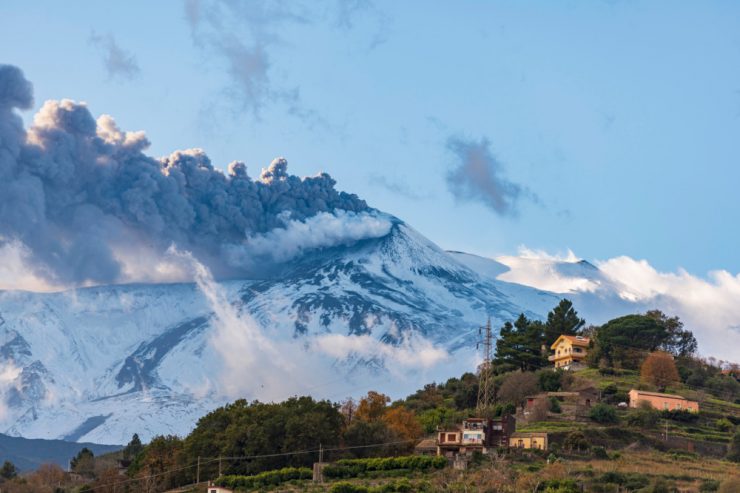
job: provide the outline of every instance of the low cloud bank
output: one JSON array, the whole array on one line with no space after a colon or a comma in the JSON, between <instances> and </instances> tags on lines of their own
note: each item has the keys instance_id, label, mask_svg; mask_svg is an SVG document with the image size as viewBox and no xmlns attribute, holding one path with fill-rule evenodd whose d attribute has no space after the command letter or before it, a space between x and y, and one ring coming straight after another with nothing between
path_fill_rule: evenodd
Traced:
<instances>
[{"instance_id":1,"label":"low cloud bank","mask_svg":"<svg viewBox=\"0 0 740 493\"><path fill-rule=\"evenodd\" d=\"M17 67L0 64L0 265L11 264L23 272L0 271L0 287L42 290L96 284L141 281L147 282L185 280L188 273L165 255L171 244L189 252L218 277L248 276L250 263L244 261L245 254L267 252L273 261L287 260L309 249L344 244L389 229L389 221L378 218L365 202L354 195L335 190L335 181L327 174L303 178L288 174L286 159L277 158L253 180L242 162L230 163L227 174L215 168L204 151L197 149L178 151L158 160L143 153L150 144L143 132L123 132L109 115L94 118L85 104L67 100L45 102L27 130L16 111L32 107L32 87Z\"/></svg>"},{"instance_id":2,"label":"low cloud bank","mask_svg":"<svg viewBox=\"0 0 740 493\"><path fill-rule=\"evenodd\" d=\"M188 253L171 249L169 253L187 265L213 313L214 330L208 344L221 363L221 368L213 375L207 376L208 382L191 391L202 395L210 393L231 399L244 397L265 400L278 400L294 395L310 394L337 399L379 388L409 387L408 381L420 379L418 373L438 372L440 366L451 362L448 353L417 334L405 336L399 345L388 344L370 335L321 334L298 339L289 338L260 325L239 302L231 302L223 285L216 282L207 268ZM360 367L350 372L343 371L337 367L360 362L371 362L376 370Z\"/></svg>"},{"instance_id":3,"label":"low cloud bank","mask_svg":"<svg viewBox=\"0 0 740 493\"><path fill-rule=\"evenodd\" d=\"M736 348L740 347L740 275L735 275L725 270L710 271L704 279L681 269L675 272L660 272L646 260L638 260L625 256L594 262L596 268L588 264L578 263L579 259L570 251L565 255L555 255L523 248L518 257L503 256L495 259L508 266L511 270L498 276L499 279L569 295L590 295L596 297L589 303L608 303L607 297L616 296L619 300L629 302L635 309L656 308L673 315L678 315L699 339L701 353L737 361L738 355ZM624 302L619 309L624 310Z\"/></svg>"}]
</instances>

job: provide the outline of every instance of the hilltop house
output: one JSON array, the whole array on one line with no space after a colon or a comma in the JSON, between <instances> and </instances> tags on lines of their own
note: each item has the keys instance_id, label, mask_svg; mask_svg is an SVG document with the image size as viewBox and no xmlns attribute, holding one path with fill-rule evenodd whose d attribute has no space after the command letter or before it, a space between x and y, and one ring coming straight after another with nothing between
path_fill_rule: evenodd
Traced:
<instances>
[{"instance_id":1,"label":"hilltop house","mask_svg":"<svg viewBox=\"0 0 740 493\"><path fill-rule=\"evenodd\" d=\"M648 402L654 409L661 410L686 410L692 412L699 412L699 404L695 401L688 400L679 395L675 395L644 391L633 389L629 393L629 406L633 408L637 408L641 402Z\"/></svg>"},{"instance_id":2,"label":"hilltop house","mask_svg":"<svg viewBox=\"0 0 740 493\"><path fill-rule=\"evenodd\" d=\"M549 361L554 362L554 367L567 370L580 367L587 355L587 349L591 340L587 337L580 336L562 335L551 345L551 350L555 353L547 357Z\"/></svg>"},{"instance_id":3,"label":"hilltop house","mask_svg":"<svg viewBox=\"0 0 740 493\"><path fill-rule=\"evenodd\" d=\"M449 457L453 457L460 454L467 455L477 450L486 453L489 448L506 447L509 442L509 438L516 428L515 416L507 415L500 418L493 419L481 418L467 418L457 429L445 430L438 430L437 437L437 455L443 455Z\"/></svg>"},{"instance_id":4,"label":"hilltop house","mask_svg":"<svg viewBox=\"0 0 740 493\"><path fill-rule=\"evenodd\" d=\"M515 432L509 439L509 446L513 448L536 449L547 450L548 446L548 437L547 433L541 432L532 432L528 433L522 432Z\"/></svg>"}]
</instances>

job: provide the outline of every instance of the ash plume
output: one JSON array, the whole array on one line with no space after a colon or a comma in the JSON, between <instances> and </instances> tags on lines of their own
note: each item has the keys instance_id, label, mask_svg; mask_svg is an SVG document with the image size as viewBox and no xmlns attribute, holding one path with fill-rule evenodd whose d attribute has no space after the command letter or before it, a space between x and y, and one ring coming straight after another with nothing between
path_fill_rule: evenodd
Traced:
<instances>
[{"instance_id":1,"label":"ash plume","mask_svg":"<svg viewBox=\"0 0 740 493\"><path fill-rule=\"evenodd\" d=\"M57 287L145 280L178 279L177 266L167 259L167 250L172 244L191 253L218 277L235 277L248 274L244 263L230 264L234 249L247 248L247 239L263 236L276 228L285 228L286 217L295 222L304 222L318 214L337 214L338 219L377 214L355 195L337 191L333 180L327 173L301 179L288 173L286 159L276 158L255 180L249 177L244 163L231 163L226 174L215 168L204 151L197 149L178 151L158 160L144 153L149 143L143 132L123 132L107 114L95 119L85 104L66 100L45 102L27 131L15 111L32 107L32 87L17 67L0 64L0 247L22 249L24 261L35 277ZM329 246L321 241L345 243L355 239L352 235L382 234L383 228L344 228L344 237L323 234L324 240L309 240L310 248Z\"/></svg>"}]
</instances>

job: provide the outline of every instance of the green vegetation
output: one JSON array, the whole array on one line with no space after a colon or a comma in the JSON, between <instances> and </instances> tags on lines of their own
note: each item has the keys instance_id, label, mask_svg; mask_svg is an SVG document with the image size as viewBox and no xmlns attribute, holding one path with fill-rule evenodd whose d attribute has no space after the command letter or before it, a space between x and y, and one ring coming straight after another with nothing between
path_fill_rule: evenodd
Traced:
<instances>
[{"instance_id":1,"label":"green vegetation","mask_svg":"<svg viewBox=\"0 0 740 493\"><path fill-rule=\"evenodd\" d=\"M255 475L249 476L229 475L220 477L215 483L216 485L232 489L249 489L264 488L277 485L294 480L303 480L312 478L312 470L309 468L282 468L282 469L271 471L266 471Z\"/></svg>"},{"instance_id":2,"label":"green vegetation","mask_svg":"<svg viewBox=\"0 0 740 493\"><path fill-rule=\"evenodd\" d=\"M433 456L405 456L403 457L375 458L363 459L350 459L340 460L332 464L327 465L324 470L324 476L328 478L351 478L359 476L369 472L380 471L407 471L437 469L444 468L447 464L447 459L443 457Z\"/></svg>"}]
</instances>

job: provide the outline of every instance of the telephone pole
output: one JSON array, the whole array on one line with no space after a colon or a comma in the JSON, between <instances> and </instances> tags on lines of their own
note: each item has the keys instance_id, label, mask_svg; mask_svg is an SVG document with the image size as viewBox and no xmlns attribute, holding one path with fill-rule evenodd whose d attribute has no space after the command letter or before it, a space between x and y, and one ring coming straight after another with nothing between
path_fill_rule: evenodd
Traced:
<instances>
[{"instance_id":1,"label":"telephone pole","mask_svg":"<svg viewBox=\"0 0 740 493\"><path fill-rule=\"evenodd\" d=\"M483 351L483 361L479 367L479 384L477 400L476 411L479 417L487 417L492 407L494 396L494 384L492 376L492 358L493 340L490 317L489 316L486 326L479 328L479 335L484 337L476 345L476 349L480 349L481 344Z\"/></svg>"}]
</instances>

